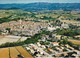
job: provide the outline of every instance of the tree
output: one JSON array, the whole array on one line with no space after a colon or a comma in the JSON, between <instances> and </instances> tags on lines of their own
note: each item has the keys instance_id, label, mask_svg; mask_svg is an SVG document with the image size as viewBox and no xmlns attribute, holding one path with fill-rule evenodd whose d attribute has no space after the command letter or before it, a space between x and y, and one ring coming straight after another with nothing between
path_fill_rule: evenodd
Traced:
<instances>
[{"instance_id":1,"label":"tree","mask_svg":"<svg viewBox=\"0 0 80 58\"><path fill-rule=\"evenodd\" d=\"M6 30L8 30L9 34L11 29L10 28L6 28Z\"/></svg>"},{"instance_id":2,"label":"tree","mask_svg":"<svg viewBox=\"0 0 80 58\"><path fill-rule=\"evenodd\" d=\"M67 39L63 39L63 43L64 45L68 43L68 40Z\"/></svg>"}]
</instances>

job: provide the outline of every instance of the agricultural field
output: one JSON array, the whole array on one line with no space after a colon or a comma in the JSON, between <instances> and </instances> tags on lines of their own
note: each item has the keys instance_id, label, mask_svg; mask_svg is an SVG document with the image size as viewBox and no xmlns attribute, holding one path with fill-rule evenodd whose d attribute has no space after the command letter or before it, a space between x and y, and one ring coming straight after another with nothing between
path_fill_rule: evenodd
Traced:
<instances>
[{"instance_id":1,"label":"agricultural field","mask_svg":"<svg viewBox=\"0 0 80 58\"><path fill-rule=\"evenodd\" d=\"M51 19L55 20L53 19L57 19L61 18L63 20L77 20L77 18L80 18L80 13L79 15L77 11L76 10L74 14L74 11L69 11L59 10L47 11L43 12L45 11L37 12L30 12L18 9L19 10L0 10L0 23L12 21L16 21L20 18L23 18L25 20L34 20L41 19L41 17L45 17L43 19L53 20ZM6 19L6 20L5 21L5 19Z\"/></svg>"},{"instance_id":2,"label":"agricultural field","mask_svg":"<svg viewBox=\"0 0 80 58\"><path fill-rule=\"evenodd\" d=\"M12 21L16 21L20 18L28 18L29 17L30 18L32 13L30 12L25 11L21 10L0 10L0 23ZM6 20L5 21L5 19L6 19Z\"/></svg>"},{"instance_id":3,"label":"agricultural field","mask_svg":"<svg viewBox=\"0 0 80 58\"><path fill-rule=\"evenodd\" d=\"M79 21L71 20L59 20L62 22L66 22L67 24L74 23L72 24L76 23L80 23Z\"/></svg>"},{"instance_id":4,"label":"agricultural field","mask_svg":"<svg viewBox=\"0 0 80 58\"><path fill-rule=\"evenodd\" d=\"M6 58L4 57L9 58L9 48L4 48L0 49L0 58Z\"/></svg>"},{"instance_id":5,"label":"agricultural field","mask_svg":"<svg viewBox=\"0 0 80 58\"><path fill-rule=\"evenodd\" d=\"M45 13L36 15L35 16L39 18L43 16L52 17L52 18L56 18L60 15L58 14L55 15L54 13Z\"/></svg>"},{"instance_id":6,"label":"agricultural field","mask_svg":"<svg viewBox=\"0 0 80 58\"><path fill-rule=\"evenodd\" d=\"M26 40L28 38L26 37L22 37L22 39L20 36L7 35L8 36L0 36L0 45L8 42L16 42L21 38L21 42L22 41Z\"/></svg>"},{"instance_id":7,"label":"agricultural field","mask_svg":"<svg viewBox=\"0 0 80 58\"><path fill-rule=\"evenodd\" d=\"M15 47L2 48L0 50L0 58L19 58L20 56L18 55L20 55L25 58L30 57L28 58L33 58L23 47L19 46Z\"/></svg>"},{"instance_id":8,"label":"agricultural field","mask_svg":"<svg viewBox=\"0 0 80 58\"><path fill-rule=\"evenodd\" d=\"M76 45L80 45L80 40L70 39L67 40L69 41Z\"/></svg>"},{"instance_id":9,"label":"agricultural field","mask_svg":"<svg viewBox=\"0 0 80 58\"><path fill-rule=\"evenodd\" d=\"M20 52L23 57L24 55L24 58L28 57L33 58L27 51L22 48L24 47L19 46L15 48Z\"/></svg>"},{"instance_id":10,"label":"agricultural field","mask_svg":"<svg viewBox=\"0 0 80 58\"><path fill-rule=\"evenodd\" d=\"M14 42L18 41L20 37L19 36L15 36L10 35L6 36L3 37L1 36L3 38L0 38L0 44L2 44L8 42Z\"/></svg>"},{"instance_id":11,"label":"agricultural field","mask_svg":"<svg viewBox=\"0 0 80 58\"><path fill-rule=\"evenodd\" d=\"M14 48L16 47L11 47L10 50L10 57L13 58L18 58L17 54L18 56L20 53ZM14 54L14 52L15 52L15 53Z\"/></svg>"}]
</instances>

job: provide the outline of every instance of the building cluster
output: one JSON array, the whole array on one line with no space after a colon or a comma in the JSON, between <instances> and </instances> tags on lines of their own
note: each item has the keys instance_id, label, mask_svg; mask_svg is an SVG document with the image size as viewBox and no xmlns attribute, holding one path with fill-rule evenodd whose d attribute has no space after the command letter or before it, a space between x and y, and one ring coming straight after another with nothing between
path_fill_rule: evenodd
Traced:
<instances>
[{"instance_id":1,"label":"building cluster","mask_svg":"<svg viewBox=\"0 0 80 58\"><path fill-rule=\"evenodd\" d=\"M20 21L15 21L7 22L0 24L0 31L3 31L1 32L6 34L7 32L6 28L10 28L10 30L11 34L18 35L22 35L20 34L25 35L31 36L39 32L42 28L45 28L49 25L47 23L39 22L26 21L18 20Z\"/></svg>"},{"instance_id":2,"label":"building cluster","mask_svg":"<svg viewBox=\"0 0 80 58\"><path fill-rule=\"evenodd\" d=\"M69 25L63 22L60 26L58 26L54 25L56 26L48 25L47 29L49 30L47 31L53 31L57 29L61 29L65 28L65 29L69 28Z\"/></svg>"},{"instance_id":3,"label":"building cluster","mask_svg":"<svg viewBox=\"0 0 80 58\"><path fill-rule=\"evenodd\" d=\"M75 49L69 45L68 44L64 45L60 45L59 42L49 42L51 43L47 45L47 44L44 45L39 42L38 42L34 44L30 44L26 45L25 49L29 51L29 53L33 55L33 56L37 58L38 57L70 57L68 56L75 57L80 57L80 51Z\"/></svg>"}]
</instances>

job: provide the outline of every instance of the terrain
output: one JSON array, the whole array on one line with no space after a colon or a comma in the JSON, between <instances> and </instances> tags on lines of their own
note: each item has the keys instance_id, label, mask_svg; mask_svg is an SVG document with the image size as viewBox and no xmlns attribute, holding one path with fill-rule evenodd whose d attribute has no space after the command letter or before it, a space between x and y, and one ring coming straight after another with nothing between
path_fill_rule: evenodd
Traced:
<instances>
[{"instance_id":1,"label":"terrain","mask_svg":"<svg viewBox=\"0 0 80 58\"><path fill-rule=\"evenodd\" d=\"M30 56L31 57L33 56L34 58L41 57L80 57L80 7L80 3L31 3L29 4L0 4L0 54L1 52L0 56L4 57L5 56L9 58L12 57L10 58L14 57L15 58L19 56L19 57L23 58L23 57L25 58ZM25 49L27 50L24 50ZM4 51L6 52L3 52Z\"/></svg>"},{"instance_id":2,"label":"terrain","mask_svg":"<svg viewBox=\"0 0 80 58\"><path fill-rule=\"evenodd\" d=\"M39 2L41 3L36 3L22 4L0 4L0 9L22 9L28 11L34 11L47 10L56 10L60 9L67 10L76 10L80 9L80 6L77 5L80 5L80 3L49 3Z\"/></svg>"}]
</instances>

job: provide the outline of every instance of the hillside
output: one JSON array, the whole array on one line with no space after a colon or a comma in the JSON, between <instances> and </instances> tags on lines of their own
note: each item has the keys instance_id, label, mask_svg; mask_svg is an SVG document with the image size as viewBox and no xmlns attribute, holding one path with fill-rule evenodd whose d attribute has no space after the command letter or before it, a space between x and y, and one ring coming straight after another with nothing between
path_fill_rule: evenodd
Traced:
<instances>
[{"instance_id":1,"label":"hillside","mask_svg":"<svg viewBox=\"0 0 80 58\"><path fill-rule=\"evenodd\" d=\"M22 9L28 11L34 11L47 10L55 10L59 9L68 10L75 10L80 9L80 5L79 7L80 3L47 3L39 2L41 3L36 3L22 4L0 4L0 9Z\"/></svg>"}]
</instances>

